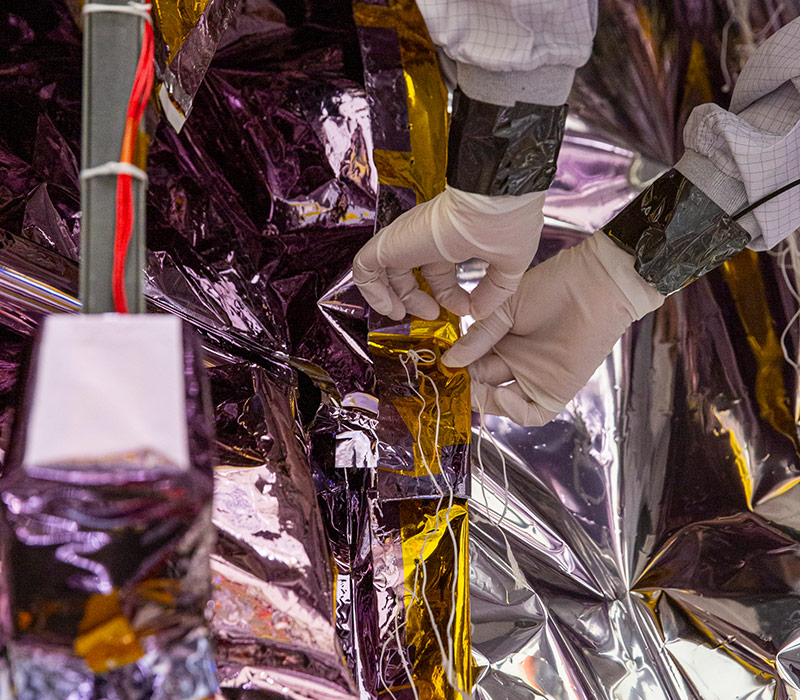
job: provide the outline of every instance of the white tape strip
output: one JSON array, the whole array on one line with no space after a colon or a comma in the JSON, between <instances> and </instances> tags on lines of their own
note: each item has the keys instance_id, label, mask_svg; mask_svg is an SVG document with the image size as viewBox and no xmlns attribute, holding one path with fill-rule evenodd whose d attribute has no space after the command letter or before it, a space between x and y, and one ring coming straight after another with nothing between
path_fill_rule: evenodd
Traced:
<instances>
[{"instance_id":1,"label":"white tape strip","mask_svg":"<svg viewBox=\"0 0 800 700\"><path fill-rule=\"evenodd\" d=\"M145 172L139 168L128 163L116 162L108 162L104 164L80 171L80 180L83 181L96 177L109 176L115 176L121 174L128 175L147 183L147 176Z\"/></svg>"},{"instance_id":2,"label":"white tape strip","mask_svg":"<svg viewBox=\"0 0 800 700\"><path fill-rule=\"evenodd\" d=\"M125 4L116 5L114 4L87 2L82 9L82 14L105 13L112 13L127 14L137 16L152 24L152 19L150 14L151 4L147 3L129 2Z\"/></svg>"}]
</instances>

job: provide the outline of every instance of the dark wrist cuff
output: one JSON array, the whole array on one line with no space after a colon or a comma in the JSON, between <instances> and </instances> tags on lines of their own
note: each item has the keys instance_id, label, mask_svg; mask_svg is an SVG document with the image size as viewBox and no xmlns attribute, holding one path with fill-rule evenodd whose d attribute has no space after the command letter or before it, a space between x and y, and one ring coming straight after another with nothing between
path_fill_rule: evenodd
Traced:
<instances>
[{"instance_id":1,"label":"dark wrist cuff","mask_svg":"<svg viewBox=\"0 0 800 700\"><path fill-rule=\"evenodd\" d=\"M512 106L500 106L472 99L457 88L454 94L453 112L449 136L447 176L448 185L464 191L494 196L501 195L518 195L547 190L555 175L557 158L564 133L567 105L553 106L519 103Z\"/></svg>"},{"instance_id":2,"label":"dark wrist cuff","mask_svg":"<svg viewBox=\"0 0 800 700\"><path fill-rule=\"evenodd\" d=\"M635 270L652 286L663 295L671 294L715 268L745 248L750 241L750 235L694 184L674 169L662 176L628 205L602 229L616 244L635 257Z\"/></svg>"}]
</instances>

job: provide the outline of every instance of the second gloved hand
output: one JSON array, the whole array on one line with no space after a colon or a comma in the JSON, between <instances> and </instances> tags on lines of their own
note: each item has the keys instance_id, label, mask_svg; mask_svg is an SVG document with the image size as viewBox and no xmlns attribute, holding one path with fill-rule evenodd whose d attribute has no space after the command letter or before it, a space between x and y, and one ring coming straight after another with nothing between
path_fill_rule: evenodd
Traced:
<instances>
[{"instance_id":1,"label":"second gloved hand","mask_svg":"<svg viewBox=\"0 0 800 700\"><path fill-rule=\"evenodd\" d=\"M353 278L367 302L378 312L398 321L408 314L431 320L439 315L439 303L453 313L484 318L514 292L537 250L543 223L544 192L534 192L517 196L492 196L471 193L448 187L443 193L403 214L373 237L357 254L353 264ZM470 295L458 286L454 264L477 257L489 263L486 275ZM420 289L413 271L418 266L431 288L435 299Z\"/></svg>"},{"instance_id":2,"label":"second gloved hand","mask_svg":"<svg viewBox=\"0 0 800 700\"><path fill-rule=\"evenodd\" d=\"M517 292L489 317L475 324L441 359L448 367L468 366L472 380L473 407L488 413L507 416L520 425L541 426L553 419L586 383L631 323L660 306L665 298L641 278L635 270L633 257L618 247L601 231L576 246L563 252L527 271Z\"/></svg>"}]
</instances>

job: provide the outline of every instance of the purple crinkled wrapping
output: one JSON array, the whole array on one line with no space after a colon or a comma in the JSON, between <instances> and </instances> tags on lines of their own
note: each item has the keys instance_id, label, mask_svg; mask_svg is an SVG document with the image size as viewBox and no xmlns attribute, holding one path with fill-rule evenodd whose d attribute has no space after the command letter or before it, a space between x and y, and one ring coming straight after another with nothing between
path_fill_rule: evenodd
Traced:
<instances>
[{"instance_id":1,"label":"purple crinkled wrapping","mask_svg":"<svg viewBox=\"0 0 800 700\"><path fill-rule=\"evenodd\" d=\"M325 322L316 302L349 265L350 258L372 230L370 195L375 189L363 88L344 74L347 35L320 26L296 29L240 15L201 91L202 99L180 136L161 124L151 149L149 206L150 308L175 310L201 328L213 358L212 378L220 456L215 477L215 519L220 538L212 560L215 602L211 623L218 651L219 677L228 695L352 698L353 690L334 627L332 582L328 554L306 456L306 440L293 411L318 395L309 382L300 396L293 362L329 388L357 386L369 381L371 366L351 357L339 332ZM2 371L8 388L16 371L18 334L29 335L45 312L77 310L75 259L79 232L76 168L80 58L79 38L68 16L56 14L58 34L41 13L28 16L24 8L9 18L14 52L1 79L4 88L39 123L0 133L2 258L0 278L6 361ZM18 128L23 120L16 114L4 124ZM348 329L364 320L345 318Z\"/></svg>"},{"instance_id":2,"label":"purple crinkled wrapping","mask_svg":"<svg viewBox=\"0 0 800 700\"><path fill-rule=\"evenodd\" d=\"M797 376L781 353L779 335L795 311L797 249L742 258L676 294L662 309L634 326L568 409L544 429L523 429L503 419L486 419L498 446L476 432L470 512L471 596L477 699L494 700L536 697L710 700L785 698L800 685L796 582L798 441L796 428ZM193 317L219 350L212 373L226 497L223 509L256 502L273 513L279 487L307 495L300 472L311 462L337 578L336 629L359 690L377 687L376 609L366 496L376 428L366 401L347 393L370 387L363 303L344 274L353 251L370 233L371 219L350 224L327 217L319 227L290 223L291 202L332 202L309 192L342 193L352 202L362 190L328 160L310 101L303 116L293 99L345 85L362 100L358 69L348 69L349 30L287 29L244 14L237 18L181 136L159 132L154 148L151 211L151 271L158 302ZM682 119L702 96L721 94L715 53L727 15L723 3L603 1L597 52L573 93L573 106L592 118L592 126L567 132L549 199L540 259L574 243L606 221L660 171L647 160L666 163L679 153ZM19 341L46 311L74 309L74 301L45 289L41 282L68 291L76 269L57 252L70 256L77 240L76 172L79 42L60 12L34 12L51 3L27 2L2 20L15 49L3 59L0 86L10 99L0 103L0 403L8 407ZM309 570L290 561L309 531L278 510L273 540L242 512L227 524L231 558L214 558L222 573L236 571L245 588L221 587L220 633L242 646L226 649L224 680L228 697L286 697L296 682L312 697L351 692L330 652L329 620L319 612L324 596L306 584L327 580L327 562ZM797 3L751 2L759 39L797 12ZM330 376L340 396L319 405L310 382L297 387L287 356L300 357L323 385ZM248 604L246 590L264 590L259 603L291 590L300 602L297 619L283 620L274 607ZM692 36L701 36L702 56L711 94L687 81ZM345 153L360 119L343 119L315 97L315 109L337 115ZM282 673L271 664L277 657L307 668L318 676ZM274 561L260 557L286 534L290 545ZM316 619L325 633L308 651L306 629ZM366 146L353 149L355 163L369 163L369 133L361 129ZM658 19L650 28L651 52L640 22L645 10ZM264 666L244 666L235 657L250 650ZM791 358L797 356L797 326L786 336ZM282 157L271 160L252 145L263 142ZM240 88L245 75L260 84L251 92ZM463 278L472 283L480 266L469 265ZM226 151L214 151L215 138L224 132ZM264 183L272 167L280 190ZM608 144L599 129L630 148ZM272 104L256 99L259 89L272 96ZM689 17L700 32L684 32ZM306 495L298 512L313 510ZM248 482L249 469L266 477ZM321 175L297 180L306 169ZM283 169L282 156L298 165Z\"/></svg>"},{"instance_id":3,"label":"purple crinkled wrapping","mask_svg":"<svg viewBox=\"0 0 800 700\"><path fill-rule=\"evenodd\" d=\"M210 629L204 614L210 594L209 555L215 538L211 522L212 476L212 440L208 391L199 345L187 325L183 333L184 402L190 469L178 471L165 461L150 463L155 456L132 455L123 463L45 465L32 463L27 453L27 430L37 378L37 344L33 350L27 376L20 379L25 399L15 410L15 423L0 485L0 528L3 556L3 590L11 602L2 622L10 662L14 696L20 700L98 700L109 698L164 700L178 696L200 700L214 693L217 687Z\"/></svg>"},{"instance_id":4,"label":"purple crinkled wrapping","mask_svg":"<svg viewBox=\"0 0 800 700\"><path fill-rule=\"evenodd\" d=\"M233 688L250 691L255 695L280 689L289 698L354 698L352 682L342 656L333 615L333 582L328 564L328 544L316 502L316 493L308 466L307 447L291 410L296 391L286 380L286 370L278 367L271 369L241 363L219 365L211 370L212 393L216 398L219 464L215 472L214 518L218 540L211 564L214 588L214 603L211 623L215 636L218 676L224 689Z\"/></svg>"},{"instance_id":5,"label":"purple crinkled wrapping","mask_svg":"<svg viewBox=\"0 0 800 700\"><path fill-rule=\"evenodd\" d=\"M371 161L367 105L360 79L354 35L319 24L290 28L267 17L242 15L236 18L200 89L195 115L178 135L164 121L158 126L149 151L148 234L148 296L158 307L184 316L223 344L260 356L290 356L338 393L369 385L371 368L352 356L338 332L325 322L316 302L347 269L353 254L372 232L376 177ZM73 259L77 259L80 222L77 170L80 117L80 34L66 9L56 0L40 0L35 7L22 4L7 15L9 48L0 86L7 99L0 108L0 228Z\"/></svg>"}]
</instances>

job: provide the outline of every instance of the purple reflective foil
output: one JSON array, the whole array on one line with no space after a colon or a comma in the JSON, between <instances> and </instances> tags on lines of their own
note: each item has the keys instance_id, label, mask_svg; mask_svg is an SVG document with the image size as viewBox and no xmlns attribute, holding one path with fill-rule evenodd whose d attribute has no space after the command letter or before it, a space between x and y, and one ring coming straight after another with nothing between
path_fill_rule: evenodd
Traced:
<instances>
[{"instance_id":1,"label":"purple reflective foil","mask_svg":"<svg viewBox=\"0 0 800 700\"><path fill-rule=\"evenodd\" d=\"M800 5L796 1L756 0L740 6L721 0L702 2L695 0L600 0L596 35L591 60L578 72L569 103L573 112L613 141L632 148L665 165L673 165L683 153L682 130L691 111L697 104L714 101L727 106L734 82L746 59L755 50L755 46L788 21L800 15ZM746 19L731 15L733 11L747 13Z\"/></svg>"},{"instance_id":2,"label":"purple reflective foil","mask_svg":"<svg viewBox=\"0 0 800 700\"><path fill-rule=\"evenodd\" d=\"M214 520L219 538L212 560L214 603L211 624L214 631L219 678L223 688L236 688L254 692L272 692L294 698L354 698L354 690L338 641L333 614L333 585L328 564L328 546L316 502L316 493L309 469L306 448L292 411L295 390L287 383L286 370L277 367L270 371L245 364L224 364L211 369L212 394L219 399L216 408L220 462L215 475Z\"/></svg>"},{"instance_id":3,"label":"purple reflective foil","mask_svg":"<svg viewBox=\"0 0 800 700\"><path fill-rule=\"evenodd\" d=\"M320 407L309 431L312 448L310 455L312 471L331 550L336 578L336 599L337 631L353 677L357 682L361 697L373 697L377 686L377 657L374 651L379 645L377 598L373 570L370 493L374 495L374 468L376 463L377 415L364 410L343 406L336 401Z\"/></svg>"},{"instance_id":4,"label":"purple reflective foil","mask_svg":"<svg viewBox=\"0 0 800 700\"><path fill-rule=\"evenodd\" d=\"M376 176L371 162L368 111L360 76L354 35L324 24L341 17L315 12L316 25L293 28L241 9L200 89L196 115L177 136L166 122L159 125L150 148L148 210L148 296L161 308L180 314L223 343L260 357L290 356L332 390L341 393L370 384L371 368L350 353L347 343L324 320L316 302L348 268L353 255L371 233L374 219ZM80 33L68 13L56 0L41 0L32 6L22 4L5 18L9 48L0 75L0 88L7 97L0 110L0 227L73 259L77 257L80 218L77 173L80 102Z\"/></svg>"},{"instance_id":5,"label":"purple reflective foil","mask_svg":"<svg viewBox=\"0 0 800 700\"><path fill-rule=\"evenodd\" d=\"M211 522L212 472L212 437L207 390L199 347L188 327L184 332L185 405L191 469L185 472L149 465L102 463L91 469L56 468L23 463L30 400L37 379L35 348L24 392L28 400L16 409L14 429L0 485L4 589L10 597L9 618L3 620L15 695L20 700L60 700L64 697L94 699L117 697L152 700L176 697L203 698L213 694L217 688L210 630L204 614L210 595L209 557L215 536Z\"/></svg>"}]
</instances>

